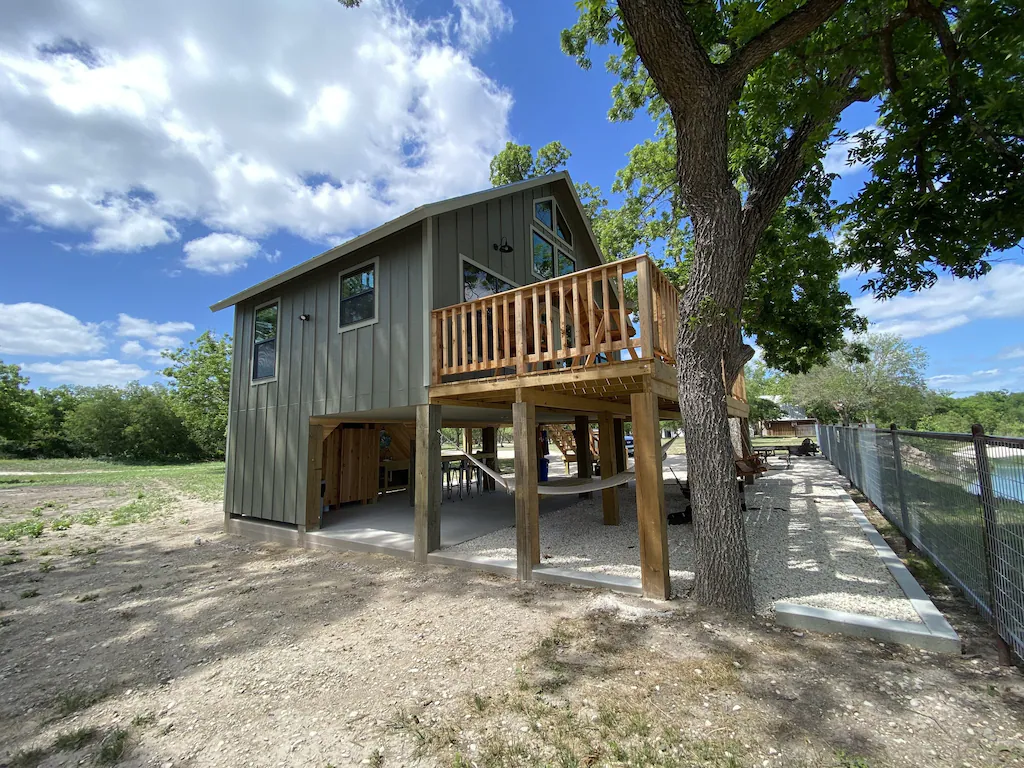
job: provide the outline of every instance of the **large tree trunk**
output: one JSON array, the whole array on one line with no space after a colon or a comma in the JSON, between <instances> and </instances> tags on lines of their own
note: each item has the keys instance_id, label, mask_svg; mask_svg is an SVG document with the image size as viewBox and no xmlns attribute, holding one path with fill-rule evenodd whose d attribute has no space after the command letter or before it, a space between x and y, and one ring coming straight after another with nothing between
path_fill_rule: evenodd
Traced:
<instances>
[{"instance_id":1,"label":"large tree trunk","mask_svg":"<svg viewBox=\"0 0 1024 768\"><path fill-rule=\"evenodd\" d=\"M695 599L702 604L745 612L754 611L745 528L741 510L726 404L726 383L723 379L723 358L739 333L738 320L748 268L742 251L740 199L734 188L727 190L711 215L693 215L696 250L689 279L680 301L680 319L677 346L679 402L686 430L688 478L694 515L695 557Z\"/></svg>"}]
</instances>

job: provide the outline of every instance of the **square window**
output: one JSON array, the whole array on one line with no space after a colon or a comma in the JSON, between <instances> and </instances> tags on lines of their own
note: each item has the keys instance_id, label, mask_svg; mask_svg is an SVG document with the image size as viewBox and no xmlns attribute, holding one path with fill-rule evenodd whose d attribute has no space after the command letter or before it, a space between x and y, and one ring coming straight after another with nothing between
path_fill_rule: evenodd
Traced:
<instances>
[{"instance_id":1,"label":"square window","mask_svg":"<svg viewBox=\"0 0 1024 768\"><path fill-rule=\"evenodd\" d=\"M278 333L278 325L279 305L276 303L256 309L254 323L254 340L252 381L256 381L275 378L276 372L276 340Z\"/></svg>"},{"instance_id":2,"label":"square window","mask_svg":"<svg viewBox=\"0 0 1024 768\"><path fill-rule=\"evenodd\" d=\"M553 204L551 200L545 200L535 203L535 218L546 227L553 230L554 219L553 208Z\"/></svg>"},{"instance_id":3,"label":"square window","mask_svg":"<svg viewBox=\"0 0 1024 768\"><path fill-rule=\"evenodd\" d=\"M339 323L340 327L376 320L375 275L375 263L360 266L351 272L341 274L340 280L340 302Z\"/></svg>"},{"instance_id":4,"label":"square window","mask_svg":"<svg viewBox=\"0 0 1024 768\"><path fill-rule=\"evenodd\" d=\"M549 241L534 231L533 236L533 271L535 275L543 280L549 279L553 277L554 261L554 247Z\"/></svg>"}]
</instances>

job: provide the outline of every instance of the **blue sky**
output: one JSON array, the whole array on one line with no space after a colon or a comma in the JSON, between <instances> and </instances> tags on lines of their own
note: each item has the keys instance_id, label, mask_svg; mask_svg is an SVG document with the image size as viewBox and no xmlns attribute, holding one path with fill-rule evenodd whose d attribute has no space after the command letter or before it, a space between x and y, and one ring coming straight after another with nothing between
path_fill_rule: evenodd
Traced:
<instances>
[{"instance_id":1,"label":"blue sky","mask_svg":"<svg viewBox=\"0 0 1024 768\"><path fill-rule=\"evenodd\" d=\"M606 117L612 80L596 56L594 70L585 73L559 51L558 34L576 16L572 1L503 5L497 0L414 1L389 11L371 1L353 12L326 0L281 4L271 0L140 4L119 0L58 0L8 7L0 48L0 359L24 365L35 386L156 381L160 352L207 329L228 332L232 313L210 314L208 305L419 204L487 186L487 159L509 139L538 146L557 138L574 153L568 168L575 179L609 188L629 149L652 133L647 120L611 125ZM877 329L901 332L929 351L931 384L962 393L986 388L1024 389L1024 340L1017 331L1024 306L1024 260L1007 253L987 278L971 283L943 279L931 290L880 305L858 292L862 277L846 276L842 282ZM844 174L833 190L837 200L855 193L868 171L846 167L842 147L830 156L829 165ZM874 124L871 108L861 105L844 116L843 127L854 132Z\"/></svg>"}]
</instances>

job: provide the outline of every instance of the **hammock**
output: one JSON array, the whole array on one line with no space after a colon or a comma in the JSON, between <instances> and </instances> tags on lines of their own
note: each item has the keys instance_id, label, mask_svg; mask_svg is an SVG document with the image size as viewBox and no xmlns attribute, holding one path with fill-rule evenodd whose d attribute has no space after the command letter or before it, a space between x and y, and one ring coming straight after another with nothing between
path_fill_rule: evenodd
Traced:
<instances>
[{"instance_id":1,"label":"hammock","mask_svg":"<svg viewBox=\"0 0 1024 768\"><path fill-rule=\"evenodd\" d=\"M599 478L586 482L549 484L538 483L537 489L538 495L545 496L573 495L602 490L625 484L636 476L634 472L624 471L606 478ZM452 441L448 440L439 429L437 434L456 451L464 456L510 494L515 492L515 478L502 475L474 457ZM672 438L662 446L663 450L662 460L666 458L668 448L676 438Z\"/></svg>"}]
</instances>

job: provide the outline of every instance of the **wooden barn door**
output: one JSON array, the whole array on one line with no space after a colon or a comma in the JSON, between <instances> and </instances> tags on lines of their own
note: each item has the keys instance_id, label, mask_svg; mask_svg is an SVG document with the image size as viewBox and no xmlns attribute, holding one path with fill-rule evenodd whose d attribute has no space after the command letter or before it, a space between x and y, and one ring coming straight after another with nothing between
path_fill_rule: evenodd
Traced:
<instances>
[{"instance_id":1,"label":"wooden barn door","mask_svg":"<svg viewBox=\"0 0 1024 768\"><path fill-rule=\"evenodd\" d=\"M356 424L342 424L324 439L323 476L326 483L324 502L329 508L352 502L373 503L376 499L378 491L379 463L379 433L376 425Z\"/></svg>"}]
</instances>

